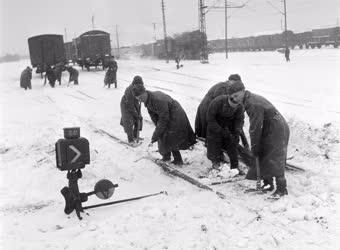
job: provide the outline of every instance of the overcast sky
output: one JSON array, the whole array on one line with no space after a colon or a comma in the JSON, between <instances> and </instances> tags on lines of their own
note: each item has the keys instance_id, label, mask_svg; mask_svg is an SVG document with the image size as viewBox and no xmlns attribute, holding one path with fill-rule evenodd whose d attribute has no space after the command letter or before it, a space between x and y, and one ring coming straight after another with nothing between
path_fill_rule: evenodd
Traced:
<instances>
[{"instance_id":1,"label":"overcast sky","mask_svg":"<svg viewBox=\"0 0 340 250\"><path fill-rule=\"evenodd\" d=\"M64 29L66 28L68 41L84 32L92 29L91 16L94 15L95 28L107 31L112 34L113 46L115 46L115 26L118 25L120 46L153 41L154 34L153 23L156 23L156 37L161 38L163 34L161 8L161 0L27 0L0 0L0 54L13 53L28 54L27 39L32 36L49 33L65 35ZM283 24L283 16L276 9L283 10L283 3L279 0L233 0L230 4L237 5L247 3L243 9L229 9L228 37L238 37L270 32L279 32ZM306 31L311 29L335 26L340 23L340 0L287 0L288 29L295 31ZM167 28L168 35L198 29L198 0L165 0ZM208 39L224 38L224 10L215 10L211 9L206 16ZM223 6L225 0L205 0L206 6L216 5Z\"/></svg>"}]
</instances>

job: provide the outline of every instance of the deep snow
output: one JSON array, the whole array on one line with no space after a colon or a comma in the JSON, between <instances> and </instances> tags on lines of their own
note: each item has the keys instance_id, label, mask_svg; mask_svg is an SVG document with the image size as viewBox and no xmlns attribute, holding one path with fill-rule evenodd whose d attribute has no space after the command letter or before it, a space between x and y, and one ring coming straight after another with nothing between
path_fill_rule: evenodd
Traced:
<instances>
[{"instance_id":1,"label":"deep snow","mask_svg":"<svg viewBox=\"0 0 340 250\"><path fill-rule=\"evenodd\" d=\"M4 249L264 249L338 249L340 233L340 172L338 168L340 160L339 132L340 116L340 80L338 74L340 63L340 49L292 51L290 64L285 62L282 54L275 52L231 53L227 62L222 54L211 55L209 64L204 65L193 61L183 61L184 67L176 71L174 61L167 64L163 61L133 58L118 61L118 89L103 88L104 71L80 71L80 85L67 87L68 73L63 73L63 84L52 89L47 84L44 88L39 75L34 75L32 82L33 88L30 92L19 88L20 72L28 65L28 61L0 64L0 100L1 104L0 129L1 188L0 195L1 236L0 246ZM289 121L291 132L289 155L294 163L306 169L305 173L287 172L289 196L275 202L266 201L264 196L244 194L243 189L256 184L249 181L241 181L213 187L227 196L226 200L219 199L213 192L203 191L179 179L165 175L160 168L144 157L150 154L158 157L155 147L150 150L147 146L154 128L147 113L143 107L144 127L141 136L145 138L143 145L134 149L120 145L106 137L94 132L94 128L101 128L124 140L125 135L120 124L120 99L125 89L137 73L142 76L147 89L163 91L178 100L186 111L193 127L196 110L200 100L212 85L227 78L231 73L239 73L248 89L269 99ZM66 173L56 169L54 143L63 136L62 128L70 126L81 126L81 135L90 140L91 164L86 167L79 185L82 192L89 192L99 179L106 178L120 185L110 201L167 190L169 196L158 196L138 201L88 211L90 215L79 221L74 213L68 216L63 213L64 202L59 190L67 184ZM203 144L198 144L193 150L184 152L184 158L193 165L183 167L182 171L193 174L206 170L211 164L206 158ZM86 204L95 204L102 201L93 196Z\"/></svg>"}]
</instances>

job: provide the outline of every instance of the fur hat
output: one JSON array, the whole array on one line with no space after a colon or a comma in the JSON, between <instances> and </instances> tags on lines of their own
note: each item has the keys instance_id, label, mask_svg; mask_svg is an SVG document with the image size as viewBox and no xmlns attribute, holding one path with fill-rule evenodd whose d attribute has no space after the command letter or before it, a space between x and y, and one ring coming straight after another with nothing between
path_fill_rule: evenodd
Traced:
<instances>
[{"instance_id":1,"label":"fur hat","mask_svg":"<svg viewBox=\"0 0 340 250\"><path fill-rule=\"evenodd\" d=\"M137 75L138 76L135 76L132 82L132 85L136 85L134 86L139 85L144 85L142 78L143 77L141 77Z\"/></svg>"},{"instance_id":2,"label":"fur hat","mask_svg":"<svg viewBox=\"0 0 340 250\"><path fill-rule=\"evenodd\" d=\"M244 90L245 90L245 87L243 83L241 83L243 82L239 80L237 81L232 81L234 82L230 85L229 89L229 93L230 95L237 92Z\"/></svg>"},{"instance_id":3,"label":"fur hat","mask_svg":"<svg viewBox=\"0 0 340 250\"><path fill-rule=\"evenodd\" d=\"M228 79L228 80L233 81L241 81L241 78L239 74L231 74Z\"/></svg>"},{"instance_id":4,"label":"fur hat","mask_svg":"<svg viewBox=\"0 0 340 250\"><path fill-rule=\"evenodd\" d=\"M132 91L133 91L133 95L136 96L138 96L142 94L146 91L144 86L140 84L136 85L135 85Z\"/></svg>"}]
</instances>

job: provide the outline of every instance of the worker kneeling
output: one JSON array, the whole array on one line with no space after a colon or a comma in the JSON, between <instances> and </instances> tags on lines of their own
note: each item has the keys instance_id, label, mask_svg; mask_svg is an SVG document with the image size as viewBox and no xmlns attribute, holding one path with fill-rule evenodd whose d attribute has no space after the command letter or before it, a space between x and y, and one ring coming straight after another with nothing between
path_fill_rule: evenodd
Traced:
<instances>
[{"instance_id":1,"label":"worker kneeling","mask_svg":"<svg viewBox=\"0 0 340 250\"><path fill-rule=\"evenodd\" d=\"M207 155L208 159L212 161L212 168L219 169L220 165L223 161L223 150L226 151L230 160L230 169L239 169L237 147L244 122L244 110L242 105L229 104L229 99L227 95L223 95L215 98L208 107L207 116Z\"/></svg>"}]
</instances>

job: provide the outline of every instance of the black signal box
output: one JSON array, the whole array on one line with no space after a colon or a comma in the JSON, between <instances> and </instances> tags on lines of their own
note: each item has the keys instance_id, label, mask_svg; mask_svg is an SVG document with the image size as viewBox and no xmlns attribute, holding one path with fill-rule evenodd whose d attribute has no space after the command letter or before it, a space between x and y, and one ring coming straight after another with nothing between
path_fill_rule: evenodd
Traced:
<instances>
[{"instance_id":1,"label":"black signal box","mask_svg":"<svg viewBox=\"0 0 340 250\"><path fill-rule=\"evenodd\" d=\"M79 137L80 133L79 128L68 128L64 129L64 133L65 139L60 139L56 142L55 146L56 154L56 162L57 168L63 171L73 170L78 169L84 168L86 164L90 164L90 156L89 143L86 138Z\"/></svg>"}]
</instances>

